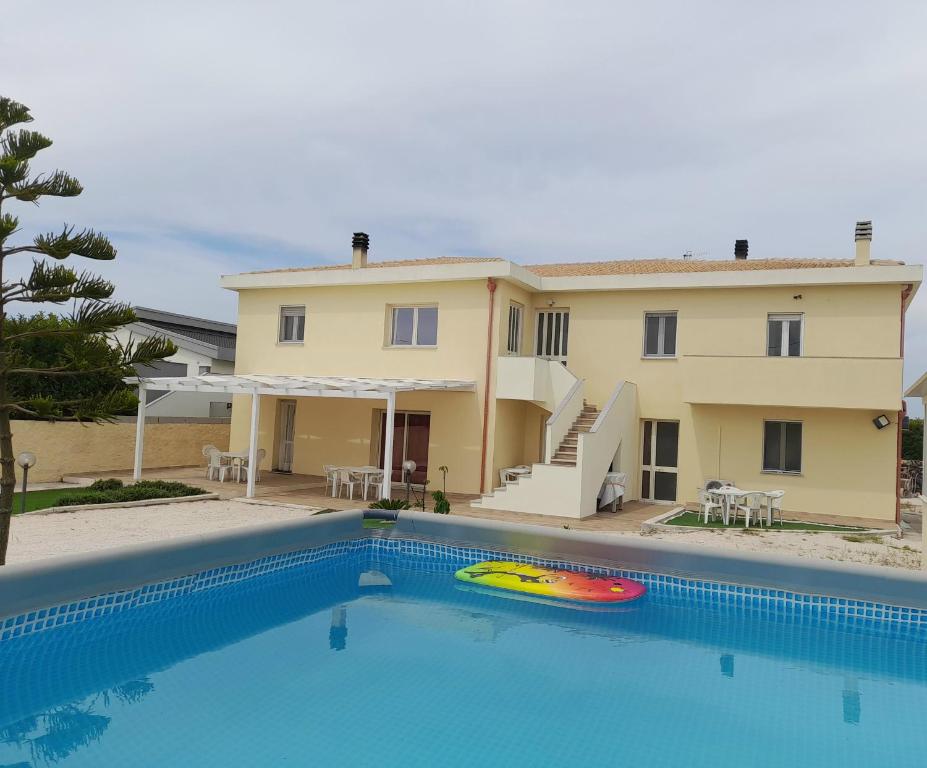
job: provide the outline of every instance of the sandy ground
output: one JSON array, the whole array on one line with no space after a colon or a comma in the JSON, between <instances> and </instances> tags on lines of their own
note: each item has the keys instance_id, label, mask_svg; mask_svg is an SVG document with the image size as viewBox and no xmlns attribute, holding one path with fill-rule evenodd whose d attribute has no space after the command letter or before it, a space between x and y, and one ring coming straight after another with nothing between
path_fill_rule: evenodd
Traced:
<instances>
[{"instance_id":1,"label":"sandy ground","mask_svg":"<svg viewBox=\"0 0 927 768\"><path fill-rule=\"evenodd\" d=\"M252 503L233 499L181 503L143 507L90 510L83 512L17 516L13 518L7 562L16 563L125 545L304 517L314 513L315 509L268 503ZM682 533L662 533L647 534L651 538L747 552L774 552L822 559L914 569L921 568L921 535L911 530L904 539L867 537L857 542L854 535L830 533L747 532L728 530L707 530ZM640 533L602 533L606 536L640 536Z\"/></svg>"},{"instance_id":2,"label":"sandy ground","mask_svg":"<svg viewBox=\"0 0 927 768\"><path fill-rule=\"evenodd\" d=\"M13 517L7 562L17 563L126 545L305 517L313 514L314 509L252 503L233 499L92 510L70 513L18 515Z\"/></svg>"},{"instance_id":3,"label":"sandy ground","mask_svg":"<svg viewBox=\"0 0 927 768\"><path fill-rule=\"evenodd\" d=\"M823 532L753 532L714 530L680 533L661 533L647 534L651 538L723 549L733 549L744 552L769 552L813 558L873 565L879 565L910 569L921 569L921 538L919 533L909 533L901 540L894 537L873 537Z\"/></svg>"}]
</instances>

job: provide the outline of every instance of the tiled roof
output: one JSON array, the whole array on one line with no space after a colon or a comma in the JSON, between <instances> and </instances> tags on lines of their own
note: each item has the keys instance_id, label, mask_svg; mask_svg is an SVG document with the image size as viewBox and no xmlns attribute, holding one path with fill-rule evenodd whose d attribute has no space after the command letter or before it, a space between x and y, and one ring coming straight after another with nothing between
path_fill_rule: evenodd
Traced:
<instances>
[{"instance_id":1,"label":"tiled roof","mask_svg":"<svg viewBox=\"0 0 927 768\"><path fill-rule=\"evenodd\" d=\"M495 257L455 257L449 256L418 259L411 259L374 262L368 262L367 268L379 268L413 266L446 265L473 263L500 262L505 260ZM318 265L300 267L282 268L255 271L247 274L258 274L284 272L322 271L351 269L352 264L342 264Z\"/></svg>"},{"instance_id":2,"label":"tiled roof","mask_svg":"<svg viewBox=\"0 0 927 768\"><path fill-rule=\"evenodd\" d=\"M753 259L739 260L731 259L722 261L671 259L643 259L639 260L627 260L529 265L524 268L542 277L593 276L709 272L767 270L823 268L852 267L855 260L797 259ZM900 265L900 261L874 261L873 265Z\"/></svg>"},{"instance_id":3,"label":"tiled roof","mask_svg":"<svg viewBox=\"0 0 927 768\"><path fill-rule=\"evenodd\" d=\"M525 269L541 277L597 276L741 271L853 267L854 259L756 259L736 260L732 258L725 260L647 259L586 262L573 262L525 265ZM504 262L503 258L491 257L450 257L445 257L369 262L366 268L376 268ZM247 274L343 270L351 270L351 264L332 264L262 270ZM899 261L873 260L872 264L877 266L902 265Z\"/></svg>"}]
</instances>

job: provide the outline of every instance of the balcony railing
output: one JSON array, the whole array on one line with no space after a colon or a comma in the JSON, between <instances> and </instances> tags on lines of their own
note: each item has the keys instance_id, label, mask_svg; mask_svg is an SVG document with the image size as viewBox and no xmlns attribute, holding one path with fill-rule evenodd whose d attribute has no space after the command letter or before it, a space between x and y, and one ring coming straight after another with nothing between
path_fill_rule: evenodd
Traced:
<instances>
[{"instance_id":1,"label":"balcony railing","mask_svg":"<svg viewBox=\"0 0 927 768\"><path fill-rule=\"evenodd\" d=\"M900 409L902 390L902 358L721 356L704 356L690 355L680 357L683 401L696 404L727 404L736 405L861 409L892 411Z\"/></svg>"}]
</instances>

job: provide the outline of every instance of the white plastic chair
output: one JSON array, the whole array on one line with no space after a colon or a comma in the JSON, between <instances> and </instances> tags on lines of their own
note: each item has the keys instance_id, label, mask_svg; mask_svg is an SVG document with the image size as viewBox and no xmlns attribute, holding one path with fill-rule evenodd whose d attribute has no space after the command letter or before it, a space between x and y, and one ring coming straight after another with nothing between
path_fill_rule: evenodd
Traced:
<instances>
[{"instance_id":1,"label":"white plastic chair","mask_svg":"<svg viewBox=\"0 0 927 768\"><path fill-rule=\"evenodd\" d=\"M786 493L782 490L774 490L764 493L767 510L767 523L771 525L775 516L778 516L780 526L782 526L782 499Z\"/></svg>"},{"instance_id":2,"label":"white plastic chair","mask_svg":"<svg viewBox=\"0 0 927 768\"><path fill-rule=\"evenodd\" d=\"M703 523L707 525L710 517L714 517L716 512L723 517L724 515L724 506L721 500L716 496L705 490L699 490L698 498L699 508L699 516L703 516Z\"/></svg>"},{"instance_id":3,"label":"white plastic chair","mask_svg":"<svg viewBox=\"0 0 927 768\"><path fill-rule=\"evenodd\" d=\"M363 499L368 500L368 490L372 486L375 490L381 486L384 478L384 473L382 470L377 472L368 472L364 474ZM381 492L375 491L379 494Z\"/></svg>"},{"instance_id":4,"label":"white plastic chair","mask_svg":"<svg viewBox=\"0 0 927 768\"><path fill-rule=\"evenodd\" d=\"M242 460L238 466L238 482L246 481L250 470L248 459ZM257 451L256 457L255 478L255 482L260 482L260 467L266 455L266 450L262 448Z\"/></svg>"},{"instance_id":5,"label":"white plastic chair","mask_svg":"<svg viewBox=\"0 0 927 768\"><path fill-rule=\"evenodd\" d=\"M210 480L215 479L224 480L223 466L228 466L223 462L223 458L219 449L214 446L205 446L203 450L203 455L207 457L206 478Z\"/></svg>"},{"instance_id":6,"label":"white plastic chair","mask_svg":"<svg viewBox=\"0 0 927 768\"><path fill-rule=\"evenodd\" d=\"M761 492L751 492L737 498L734 509L734 519L736 523L737 513L742 511L744 515L745 527L749 528L752 519L761 526L764 520L762 513L762 507L765 500L765 494Z\"/></svg>"},{"instance_id":7,"label":"white plastic chair","mask_svg":"<svg viewBox=\"0 0 927 768\"><path fill-rule=\"evenodd\" d=\"M334 495L338 479L336 468L334 465L323 465L322 467L326 482L325 491L327 493L330 486L332 488L332 492Z\"/></svg>"},{"instance_id":8,"label":"white plastic chair","mask_svg":"<svg viewBox=\"0 0 927 768\"><path fill-rule=\"evenodd\" d=\"M344 489L348 488L349 498L353 500L353 496L355 483L360 481L360 478L357 473L349 470L340 470L338 482L339 483L338 496L340 498Z\"/></svg>"}]
</instances>

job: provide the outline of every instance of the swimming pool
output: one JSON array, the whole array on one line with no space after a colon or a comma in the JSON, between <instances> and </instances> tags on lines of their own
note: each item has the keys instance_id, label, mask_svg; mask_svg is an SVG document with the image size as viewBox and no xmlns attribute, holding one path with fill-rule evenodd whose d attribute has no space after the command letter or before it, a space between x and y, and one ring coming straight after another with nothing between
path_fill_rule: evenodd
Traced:
<instances>
[{"instance_id":1,"label":"swimming pool","mask_svg":"<svg viewBox=\"0 0 927 768\"><path fill-rule=\"evenodd\" d=\"M591 612L475 592L453 579L456 568L501 554L548 563L519 553L426 541L402 533L366 536L213 569L87 600L74 600L0 625L0 765L127 766L465 766L496 765L785 766L919 765L927 745L921 722L927 701L927 612L638 572L620 573L647 582L648 596L616 610Z\"/></svg>"}]
</instances>

